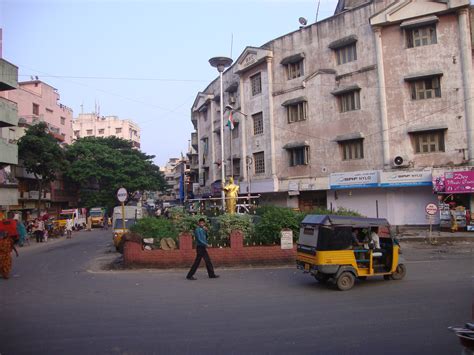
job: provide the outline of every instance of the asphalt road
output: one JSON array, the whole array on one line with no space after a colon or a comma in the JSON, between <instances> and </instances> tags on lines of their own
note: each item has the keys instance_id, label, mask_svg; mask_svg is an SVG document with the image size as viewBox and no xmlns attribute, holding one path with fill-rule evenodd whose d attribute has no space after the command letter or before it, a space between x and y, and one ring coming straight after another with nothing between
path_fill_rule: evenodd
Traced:
<instances>
[{"instance_id":1,"label":"asphalt road","mask_svg":"<svg viewBox=\"0 0 474 355\"><path fill-rule=\"evenodd\" d=\"M369 280L357 282L352 290L345 292L318 283L311 277L291 267L250 269L218 269L220 279L207 279L203 266L197 273L198 281L185 281L186 270L167 270L100 271L97 259L110 257L111 245L109 232L77 232L72 240L60 240L44 245L34 245L20 249L20 258L14 258L14 269L10 280L0 280L0 354L218 354L440 354L456 354L461 352L456 337L446 329L451 325L460 325L471 319L473 256L469 246L446 252L423 248L409 248L405 251L409 275L402 281Z\"/></svg>"}]
</instances>

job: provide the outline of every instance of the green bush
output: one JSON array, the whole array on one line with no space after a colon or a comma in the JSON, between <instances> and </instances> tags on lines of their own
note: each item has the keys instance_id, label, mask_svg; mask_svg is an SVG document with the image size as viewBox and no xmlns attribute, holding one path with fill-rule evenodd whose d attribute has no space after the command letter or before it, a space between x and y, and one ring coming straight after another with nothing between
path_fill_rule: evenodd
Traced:
<instances>
[{"instance_id":1,"label":"green bush","mask_svg":"<svg viewBox=\"0 0 474 355\"><path fill-rule=\"evenodd\" d=\"M173 223L174 223L176 228L179 233L184 232L193 232L197 226L200 219L203 218L206 222L207 226L209 224L209 220L207 216L198 214L194 215L188 214L185 213L177 219L173 219Z\"/></svg>"},{"instance_id":2,"label":"green bush","mask_svg":"<svg viewBox=\"0 0 474 355\"><path fill-rule=\"evenodd\" d=\"M294 239L296 240L299 233L300 224L305 215L304 213L295 211L289 208L270 206L259 207L257 214L261 214L261 219L255 228L255 237L251 239L251 243L262 244L266 245L277 244L280 242L280 233L282 229L287 228L291 229L293 231Z\"/></svg>"},{"instance_id":3,"label":"green bush","mask_svg":"<svg viewBox=\"0 0 474 355\"><path fill-rule=\"evenodd\" d=\"M159 244L160 239L166 237L171 238L177 241L178 234L176 229L172 221L162 218L149 217L145 217L145 218L138 220L137 223L130 228L131 232L138 234L143 238L154 238L155 240L154 244Z\"/></svg>"},{"instance_id":4,"label":"green bush","mask_svg":"<svg viewBox=\"0 0 474 355\"><path fill-rule=\"evenodd\" d=\"M352 216L363 217L361 214L356 211L355 211L341 207L339 207L336 211L332 211L327 209L321 208L317 208L306 214L310 214L329 215Z\"/></svg>"},{"instance_id":5,"label":"green bush","mask_svg":"<svg viewBox=\"0 0 474 355\"><path fill-rule=\"evenodd\" d=\"M223 239L230 237L232 230L239 230L243 232L244 236L249 237L253 236L254 227L251 216L242 214L225 214L218 217L219 227L219 237Z\"/></svg>"}]
</instances>

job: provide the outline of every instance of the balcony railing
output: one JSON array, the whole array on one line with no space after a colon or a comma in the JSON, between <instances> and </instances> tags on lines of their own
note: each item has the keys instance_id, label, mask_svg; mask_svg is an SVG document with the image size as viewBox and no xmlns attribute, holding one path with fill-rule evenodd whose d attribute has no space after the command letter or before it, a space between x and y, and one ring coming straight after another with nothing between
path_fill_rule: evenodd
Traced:
<instances>
[{"instance_id":1,"label":"balcony railing","mask_svg":"<svg viewBox=\"0 0 474 355\"><path fill-rule=\"evenodd\" d=\"M0 127L18 126L18 123L17 104L14 102L1 97L0 98Z\"/></svg>"},{"instance_id":2,"label":"balcony railing","mask_svg":"<svg viewBox=\"0 0 474 355\"><path fill-rule=\"evenodd\" d=\"M18 89L18 67L12 64L5 60L0 58L0 91Z\"/></svg>"},{"instance_id":3,"label":"balcony railing","mask_svg":"<svg viewBox=\"0 0 474 355\"><path fill-rule=\"evenodd\" d=\"M18 164L18 145L14 144L9 140L5 138L0 138L0 167L3 165L14 165Z\"/></svg>"},{"instance_id":4,"label":"balcony railing","mask_svg":"<svg viewBox=\"0 0 474 355\"><path fill-rule=\"evenodd\" d=\"M191 144L194 149L198 149L198 137L197 132L193 132L192 134L191 132Z\"/></svg>"}]
</instances>

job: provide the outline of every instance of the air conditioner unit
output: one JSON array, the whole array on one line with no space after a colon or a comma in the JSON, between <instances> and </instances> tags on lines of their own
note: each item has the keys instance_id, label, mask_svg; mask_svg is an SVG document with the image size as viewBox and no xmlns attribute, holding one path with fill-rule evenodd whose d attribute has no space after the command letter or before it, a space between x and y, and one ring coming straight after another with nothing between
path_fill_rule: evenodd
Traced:
<instances>
[{"instance_id":1,"label":"air conditioner unit","mask_svg":"<svg viewBox=\"0 0 474 355\"><path fill-rule=\"evenodd\" d=\"M392 161L392 167L397 168L409 167L410 165L410 163L407 157L402 155L398 155L394 157Z\"/></svg>"}]
</instances>

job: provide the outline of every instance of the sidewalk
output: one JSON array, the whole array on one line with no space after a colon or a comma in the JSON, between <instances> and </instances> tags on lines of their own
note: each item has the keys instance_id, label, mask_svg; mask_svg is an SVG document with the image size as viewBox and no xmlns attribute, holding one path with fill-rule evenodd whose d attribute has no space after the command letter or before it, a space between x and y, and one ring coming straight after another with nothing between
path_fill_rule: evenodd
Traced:
<instances>
[{"instance_id":1,"label":"sidewalk","mask_svg":"<svg viewBox=\"0 0 474 355\"><path fill-rule=\"evenodd\" d=\"M452 233L448 231L440 231L436 230L431 232L431 238L437 240L437 242L446 242L448 241L453 242L470 241L474 242L474 232L459 231ZM407 242L414 242L425 241L429 240L429 229L427 228L422 229L422 228L413 229L409 229L402 231L396 236L400 241Z\"/></svg>"},{"instance_id":2,"label":"sidewalk","mask_svg":"<svg viewBox=\"0 0 474 355\"><path fill-rule=\"evenodd\" d=\"M29 242L29 244L25 242L24 246L20 247L19 244L15 245L20 254L21 252L22 251L33 250L50 245L52 245L62 241L66 240L66 235L65 235L61 237L53 237L55 238L48 237L48 238L47 242L43 242L37 243L35 238L33 237L35 236L30 237ZM81 233L81 231L77 231L72 233L72 239L80 233Z\"/></svg>"}]
</instances>

